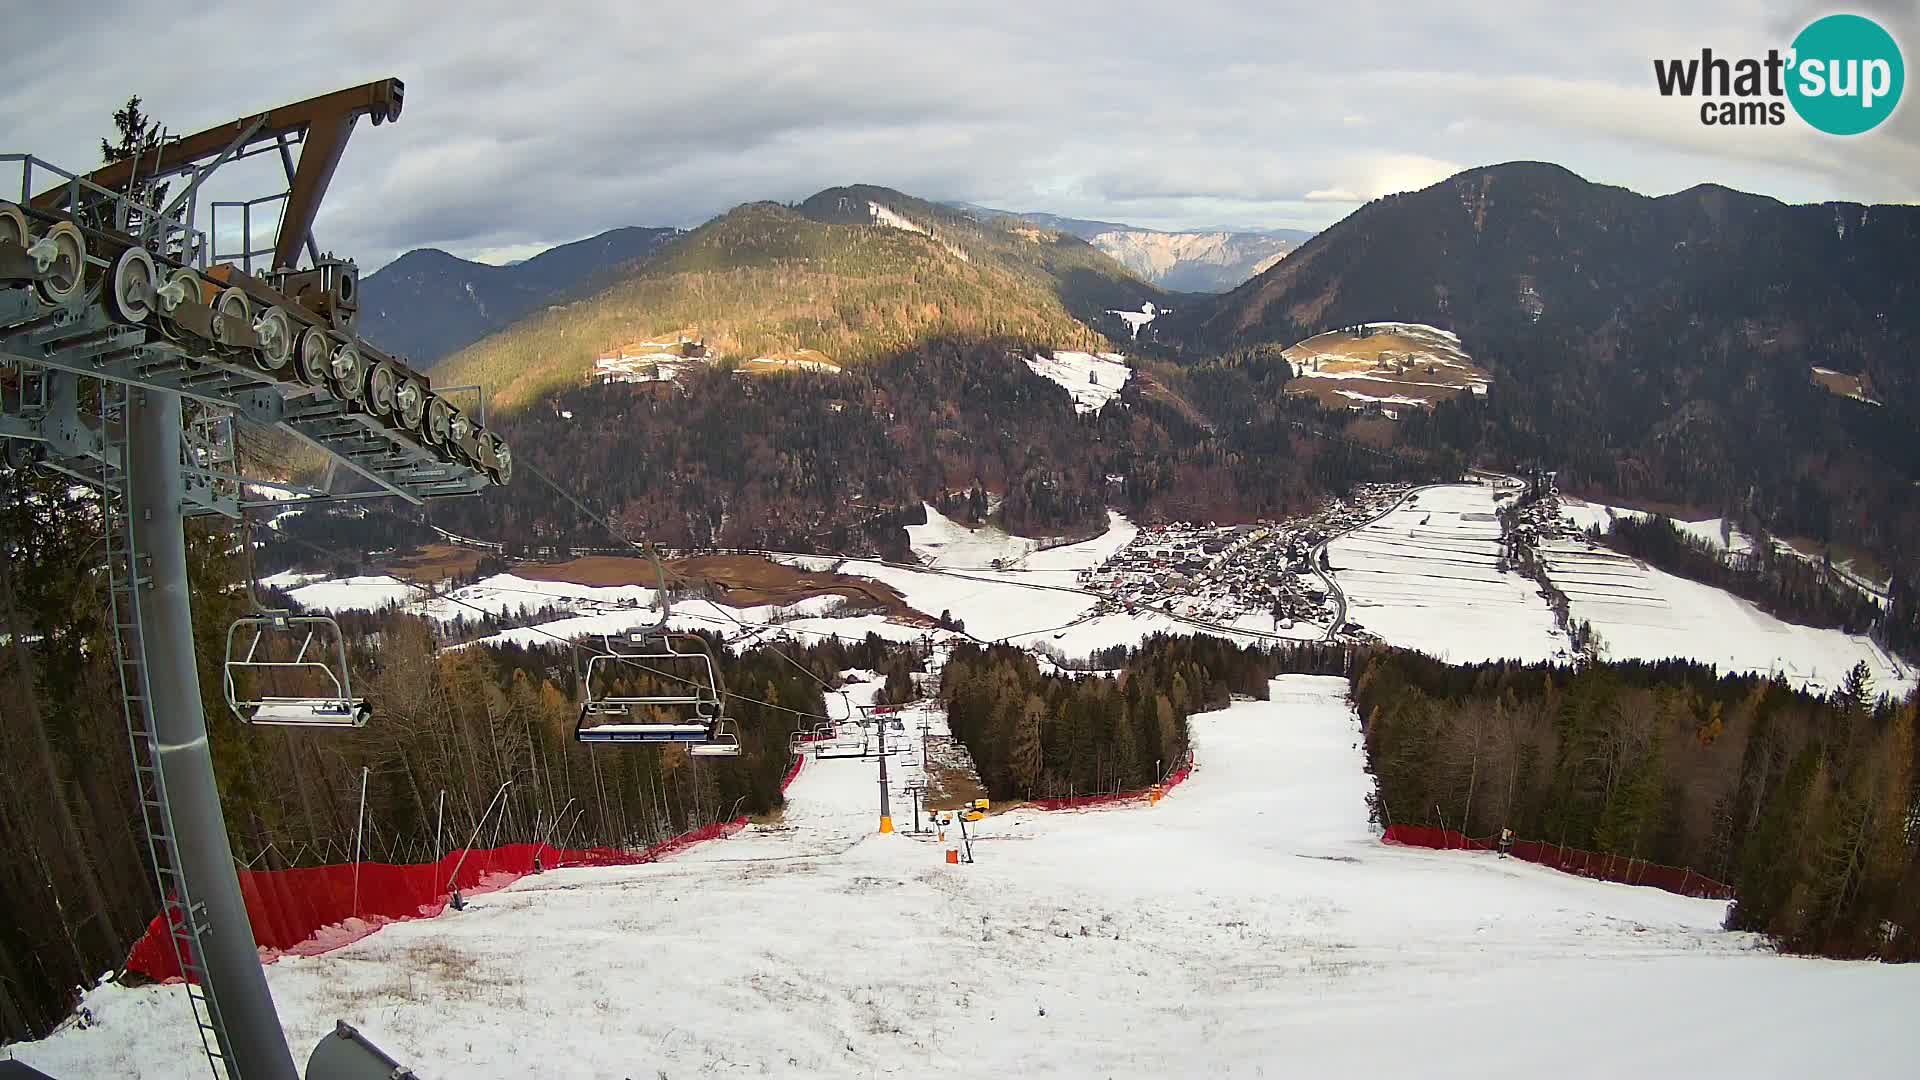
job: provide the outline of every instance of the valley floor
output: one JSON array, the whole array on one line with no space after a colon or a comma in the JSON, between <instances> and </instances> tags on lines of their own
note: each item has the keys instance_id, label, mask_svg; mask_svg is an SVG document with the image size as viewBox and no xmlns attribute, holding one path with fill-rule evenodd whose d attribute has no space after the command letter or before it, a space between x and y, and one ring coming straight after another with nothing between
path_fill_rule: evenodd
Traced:
<instances>
[{"instance_id":1,"label":"valley floor","mask_svg":"<svg viewBox=\"0 0 1920 1080\"><path fill-rule=\"evenodd\" d=\"M1496 856L1382 846L1368 822L1358 724L1340 679L1288 675L1273 682L1271 699L1194 717L1198 771L1159 805L1053 815L1018 809L986 820L974 865L946 866L939 843L874 833L877 768L870 759L810 760L792 788L785 818L653 866L548 871L435 920L396 925L326 957L284 959L267 970L293 1045L307 1048L341 1016L426 1076L600 1078L741 1075L1091 1076L1286 1075L1529 1077L1910 1075L1911 1019L1920 1008L1920 969L1776 957L1749 936L1719 930L1724 905L1573 877ZM21 1059L59 1076L203 1076L179 987L107 988L88 996L94 1025L16 1048ZM911 825L907 804L895 800L895 823Z\"/></svg>"}]
</instances>

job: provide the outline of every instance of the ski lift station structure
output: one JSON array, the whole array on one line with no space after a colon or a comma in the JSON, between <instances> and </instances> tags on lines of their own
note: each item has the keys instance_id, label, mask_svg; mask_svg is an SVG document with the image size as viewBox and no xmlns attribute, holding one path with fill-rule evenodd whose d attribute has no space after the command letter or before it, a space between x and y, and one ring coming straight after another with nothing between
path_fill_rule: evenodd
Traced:
<instances>
[{"instance_id":1,"label":"ski lift station structure","mask_svg":"<svg viewBox=\"0 0 1920 1080\"><path fill-rule=\"evenodd\" d=\"M184 519L208 514L240 519L253 507L235 448L235 424L280 431L360 479L351 493L305 492L312 499L395 497L410 503L475 494L510 481L514 465L507 445L484 426L484 399L469 411L452 400L479 388L435 388L424 374L359 337L357 267L318 250L310 227L353 128L363 116L377 126L400 118L405 87L389 78L288 105L159 144L88 174L74 174L28 154L0 154L0 447L8 467L47 469L97 490L102 510L115 658L151 862L209 1065L230 1080L296 1080L298 1073L266 982L238 884L215 780L193 649ZM353 694L339 628L327 619L259 609L230 628L224 677L226 704L247 723L332 728L365 724L368 707ZM344 1024L312 1051L308 1079L413 1076ZM284 173L284 190L239 202L214 202L206 182L216 171L261 154ZM310 696L261 697L249 688L259 677L309 675ZM278 213L271 244L255 249L256 226ZM172 195L162 206L152 195L164 181Z\"/></svg>"}]
</instances>

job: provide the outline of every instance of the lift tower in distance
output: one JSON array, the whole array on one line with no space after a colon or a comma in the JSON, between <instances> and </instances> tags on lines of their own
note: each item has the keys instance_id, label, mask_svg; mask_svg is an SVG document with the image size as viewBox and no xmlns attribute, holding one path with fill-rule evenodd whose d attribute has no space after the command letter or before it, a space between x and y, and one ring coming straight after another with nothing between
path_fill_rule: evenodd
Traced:
<instances>
[{"instance_id":1,"label":"lift tower in distance","mask_svg":"<svg viewBox=\"0 0 1920 1080\"><path fill-rule=\"evenodd\" d=\"M475 388L438 388L405 361L363 340L357 332L358 268L319 251L310 232L316 213L349 137L361 117L377 125L399 119L405 89L391 78L270 110L163 143L159 147L86 174L69 172L28 154L0 154L0 454L10 469L60 473L99 492L117 666L148 850L202 1043L213 1074L230 1080L296 1080L298 1076L259 960L227 841L194 654L183 521L197 515L241 516L251 502L233 442L236 425L273 429L324 455L356 480L355 491L308 493L312 499L395 497L417 505L428 499L470 495L509 481L513 464L507 445L486 429L483 400ZM227 699L244 722L351 728L367 721L365 705L344 688L314 698L275 698L243 704L235 697L235 666L273 664L271 656L228 657ZM308 1079L412 1076L343 1023L312 1053ZM233 161L270 154L285 175L285 189L240 202L213 202L207 182ZM257 647L261 629L288 623L288 612L256 612L247 621ZM457 406L454 391L481 399L476 407ZM274 235L256 249L256 224ZM152 199L162 181L171 195L164 204ZM238 237L233 251L216 251L223 238Z\"/></svg>"}]
</instances>

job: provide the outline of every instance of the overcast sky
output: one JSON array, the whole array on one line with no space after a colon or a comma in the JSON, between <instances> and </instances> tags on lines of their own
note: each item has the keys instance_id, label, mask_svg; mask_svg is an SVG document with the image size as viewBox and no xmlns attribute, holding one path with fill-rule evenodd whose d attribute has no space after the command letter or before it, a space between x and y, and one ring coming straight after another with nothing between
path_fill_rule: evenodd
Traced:
<instances>
[{"instance_id":1,"label":"overcast sky","mask_svg":"<svg viewBox=\"0 0 1920 1080\"><path fill-rule=\"evenodd\" d=\"M1795 0L1618 0L1597 6L1540 0L1135 3L1028 0L1024 3L613 3L593 10L576 4L333 0L300 6L213 0L167 8L84 0L87 17L44 3L10 13L9 40L27 43L0 89L1 151L26 150L70 167L92 166L112 109L131 92L176 133L390 74L406 80L406 111L397 126L359 125L315 230L319 242L372 268L416 246L497 262L623 224L692 226L744 200L794 201L829 185L869 181L921 196L1157 226L1326 227L1372 196L1427 185L1465 167L1522 158L1556 161L1591 179L1660 195L1708 180L1790 201L1920 202L1920 89L1877 131L1848 139L1821 136L1795 121L1783 128L1704 128L1693 103L1656 94L1651 59L1692 54L1761 55L1830 9L1872 14L1902 42L1910 70L1920 63L1920 0L1856 0L1841 9Z\"/></svg>"}]
</instances>

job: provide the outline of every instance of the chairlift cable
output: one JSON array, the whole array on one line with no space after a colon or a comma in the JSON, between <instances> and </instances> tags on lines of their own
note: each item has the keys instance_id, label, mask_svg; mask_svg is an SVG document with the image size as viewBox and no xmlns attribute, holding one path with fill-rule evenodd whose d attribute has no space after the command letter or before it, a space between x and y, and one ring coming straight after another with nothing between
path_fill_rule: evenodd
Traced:
<instances>
[{"instance_id":1,"label":"chairlift cable","mask_svg":"<svg viewBox=\"0 0 1920 1080\"><path fill-rule=\"evenodd\" d=\"M496 613L448 593L443 593L418 582L396 578L402 585L420 592L429 598L442 599L486 617L492 617ZM727 697L810 719L833 722L832 717L777 704L722 688L721 693ZM591 656L605 654L585 648L577 642L546 630L538 625L523 627L580 653ZM692 685L693 679L635 661L629 657L619 657L624 664L661 677ZM342 560L343 553L301 538L280 533L281 539L302 546L329 559ZM777 653L771 646L761 646Z\"/></svg>"},{"instance_id":2,"label":"chairlift cable","mask_svg":"<svg viewBox=\"0 0 1920 1080\"><path fill-rule=\"evenodd\" d=\"M533 465L522 462L522 467L562 496L615 539L652 560L659 575L662 615L659 625L664 630L670 610L663 568L655 547L650 543L644 546L624 536L607 520L596 513ZM811 670L775 647L767 644L768 649L813 680L825 691L841 692ZM755 629L723 605L714 605L724 614L743 629Z\"/></svg>"}]
</instances>

